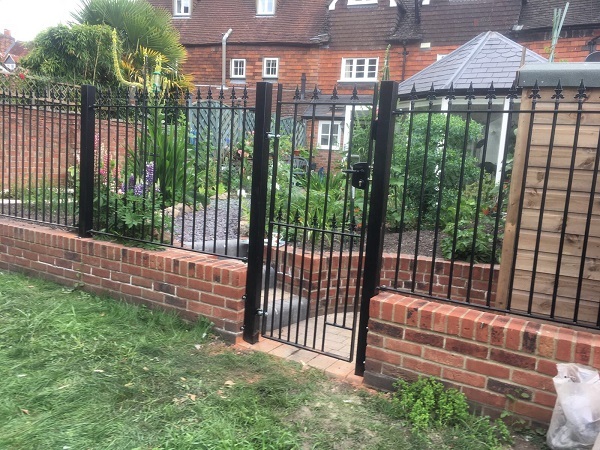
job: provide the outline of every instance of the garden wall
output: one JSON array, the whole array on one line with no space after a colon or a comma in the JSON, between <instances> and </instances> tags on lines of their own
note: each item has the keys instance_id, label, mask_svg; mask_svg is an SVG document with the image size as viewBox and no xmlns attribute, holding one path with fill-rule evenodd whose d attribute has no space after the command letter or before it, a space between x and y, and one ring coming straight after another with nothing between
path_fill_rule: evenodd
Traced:
<instances>
[{"instance_id":1,"label":"garden wall","mask_svg":"<svg viewBox=\"0 0 600 450\"><path fill-rule=\"evenodd\" d=\"M25 273L101 295L107 295L130 302L173 311L191 321L203 315L214 323L215 329L226 341L233 342L240 336L243 323L244 296L246 281L246 265L240 261L219 259L215 256L174 249L154 251L128 247L109 242L79 238L73 233L14 222L2 219L0 223L0 269Z\"/></svg>"},{"instance_id":2,"label":"garden wall","mask_svg":"<svg viewBox=\"0 0 600 450\"><path fill-rule=\"evenodd\" d=\"M462 391L472 403L488 415L496 415L503 409L531 421L544 424L549 423L556 398L552 379L556 374L556 362L582 363L600 370L600 335L574 330L551 324L543 324L529 320L389 293L380 294L371 300L365 379L367 385L390 390L396 378L415 379L420 375L435 376L446 384Z\"/></svg>"},{"instance_id":3,"label":"garden wall","mask_svg":"<svg viewBox=\"0 0 600 450\"><path fill-rule=\"evenodd\" d=\"M44 176L49 177L51 173L53 181L64 181L68 173L68 168L74 165L79 156L80 138L80 114L75 112L67 112L47 111L24 106L6 105L0 117L0 151L4 162L0 171L3 190L13 189L31 178L41 180ZM100 119L96 124L96 130L101 142L113 157L117 154L124 157L128 146L134 147L136 127L120 122Z\"/></svg>"}]
</instances>

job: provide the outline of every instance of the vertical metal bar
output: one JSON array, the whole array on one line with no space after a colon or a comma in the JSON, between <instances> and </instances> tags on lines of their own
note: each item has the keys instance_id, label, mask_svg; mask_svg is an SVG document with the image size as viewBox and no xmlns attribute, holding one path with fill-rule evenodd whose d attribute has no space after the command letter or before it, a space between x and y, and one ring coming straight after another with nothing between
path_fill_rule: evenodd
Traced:
<instances>
[{"instance_id":1,"label":"vertical metal bar","mask_svg":"<svg viewBox=\"0 0 600 450\"><path fill-rule=\"evenodd\" d=\"M397 104L398 84L392 81L384 81L381 85L379 108L376 133L376 141L372 177L373 182L370 197L370 203L364 277L358 339L355 371L356 375L363 375L365 368L370 299L375 295L380 279L380 270L382 262L382 251L386 212L393 144L395 117L394 113Z\"/></svg>"},{"instance_id":2,"label":"vertical metal bar","mask_svg":"<svg viewBox=\"0 0 600 450\"><path fill-rule=\"evenodd\" d=\"M94 111L95 95L96 91L95 87L88 85L83 85L81 92L81 129L80 146L81 150L80 165L79 214L79 237L88 237L93 226L94 165L94 144L95 130Z\"/></svg>"},{"instance_id":3,"label":"vertical metal bar","mask_svg":"<svg viewBox=\"0 0 600 450\"><path fill-rule=\"evenodd\" d=\"M256 343L258 339L260 320L257 312L260 307L262 276L262 267L264 247L265 213L267 202L267 190L269 143L269 130L271 123L272 91L272 84L265 82L257 82L255 129L254 142L250 216L247 283L246 288L243 339L251 344Z\"/></svg>"},{"instance_id":4,"label":"vertical metal bar","mask_svg":"<svg viewBox=\"0 0 600 450\"><path fill-rule=\"evenodd\" d=\"M570 201L573 185L573 181L581 126L583 106L583 100L588 97L583 95L578 96L578 105L571 159L570 163L566 194L560 237L557 259L556 274L553 289L552 296L551 317L554 317L556 309L559 285L561 276L562 262L563 253L565 242L567 225L569 213ZM578 312L579 304L579 298L575 297L575 308ZM577 314L574 314L574 322L577 322ZM581 264L586 262L582 259Z\"/></svg>"},{"instance_id":5,"label":"vertical metal bar","mask_svg":"<svg viewBox=\"0 0 600 450\"><path fill-rule=\"evenodd\" d=\"M555 90L556 94L551 97L555 100L549 146L547 155L545 175L540 203L540 209L537 226L536 241L533 260L527 313L531 315L533 308L534 292L536 283L537 267L539 259L543 224L544 218L546 201L548 190L550 172L557 130L558 117L561 99L564 98L560 82ZM550 318L554 318L556 298L553 298L551 308ZM526 186L524 183L523 190L524 194ZM559 277L558 273L554 276ZM516 265L513 267L516 269Z\"/></svg>"}]
</instances>

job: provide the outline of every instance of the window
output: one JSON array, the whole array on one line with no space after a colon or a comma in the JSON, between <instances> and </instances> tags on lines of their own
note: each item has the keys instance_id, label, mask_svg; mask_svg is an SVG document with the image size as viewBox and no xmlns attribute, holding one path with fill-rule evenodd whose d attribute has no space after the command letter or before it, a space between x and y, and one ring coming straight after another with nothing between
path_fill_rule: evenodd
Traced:
<instances>
[{"instance_id":1,"label":"window","mask_svg":"<svg viewBox=\"0 0 600 450\"><path fill-rule=\"evenodd\" d=\"M356 5L373 4L377 4L378 2L378 0L348 0L348 5Z\"/></svg>"},{"instance_id":2,"label":"window","mask_svg":"<svg viewBox=\"0 0 600 450\"><path fill-rule=\"evenodd\" d=\"M336 150L340 148L340 144L341 122L321 121L320 120L319 125L318 146L322 149L328 149L330 148Z\"/></svg>"},{"instance_id":3,"label":"window","mask_svg":"<svg viewBox=\"0 0 600 450\"><path fill-rule=\"evenodd\" d=\"M257 0L257 15L274 15L275 13L275 0Z\"/></svg>"},{"instance_id":4,"label":"window","mask_svg":"<svg viewBox=\"0 0 600 450\"><path fill-rule=\"evenodd\" d=\"M263 78L278 78L278 66L279 58L264 58L263 63Z\"/></svg>"},{"instance_id":5,"label":"window","mask_svg":"<svg viewBox=\"0 0 600 450\"><path fill-rule=\"evenodd\" d=\"M342 58L342 66L341 81L377 81L378 65L378 58Z\"/></svg>"},{"instance_id":6,"label":"window","mask_svg":"<svg viewBox=\"0 0 600 450\"><path fill-rule=\"evenodd\" d=\"M191 12L191 0L174 0L174 16L190 16Z\"/></svg>"},{"instance_id":7,"label":"window","mask_svg":"<svg viewBox=\"0 0 600 450\"><path fill-rule=\"evenodd\" d=\"M246 60L244 59L232 59L231 62L230 78L245 78L246 76Z\"/></svg>"}]
</instances>

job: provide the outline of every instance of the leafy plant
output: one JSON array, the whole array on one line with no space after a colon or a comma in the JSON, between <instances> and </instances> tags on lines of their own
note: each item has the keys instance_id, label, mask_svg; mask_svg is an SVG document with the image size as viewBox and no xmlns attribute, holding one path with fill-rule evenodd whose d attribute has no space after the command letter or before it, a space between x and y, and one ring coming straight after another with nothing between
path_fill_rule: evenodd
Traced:
<instances>
[{"instance_id":1,"label":"leafy plant","mask_svg":"<svg viewBox=\"0 0 600 450\"><path fill-rule=\"evenodd\" d=\"M490 263L494 255L494 262L499 262L507 203L504 199L500 212L498 208L498 200L499 188L492 177L484 176L481 186L478 181L466 187L461 195L458 217L456 206L452 206L446 210L446 220L445 235L442 240L441 246L444 257L448 259L457 259L482 263ZM498 214L501 214L498 223L498 229L495 240L494 232ZM508 193L508 187L503 185L503 191ZM478 203L479 197L479 209L477 209ZM494 246L497 250L494 254Z\"/></svg>"},{"instance_id":2,"label":"leafy plant","mask_svg":"<svg viewBox=\"0 0 600 450\"><path fill-rule=\"evenodd\" d=\"M448 119L444 114L422 114L414 113L411 120L405 118L399 122L392 158L390 189L387 223L390 227L397 228L401 225L409 229L416 227L420 217L421 226L429 228L436 226L437 218L437 210L441 189L441 210L451 205L459 189L476 181L479 175L478 160L463 150L464 146L476 141L481 134L482 126L472 121L468 123L460 116L452 116ZM442 215L440 226L446 226Z\"/></svg>"},{"instance_id":3,"label":"leafy plant","mask_svg":"<svg viewBox=\"0 0 600 450\"><path fill-rule=\"evenodd\" d=\"M444 427L451 427L461 434L463 439L472 442L478 450L482 448L495 449L500 448L502 443L510 443L510 434L505 424L500 419L492 423L488 417L477 417L469 413L467 402L464 395L455 389L446 389L443 384L433 378L426 378L420 377L416 382L410 383L399 379L395 384L396 391L392 394L389 414L409 423L415 433L422 434L430 429L440 429Z\"/></svg>"}]
</instances>

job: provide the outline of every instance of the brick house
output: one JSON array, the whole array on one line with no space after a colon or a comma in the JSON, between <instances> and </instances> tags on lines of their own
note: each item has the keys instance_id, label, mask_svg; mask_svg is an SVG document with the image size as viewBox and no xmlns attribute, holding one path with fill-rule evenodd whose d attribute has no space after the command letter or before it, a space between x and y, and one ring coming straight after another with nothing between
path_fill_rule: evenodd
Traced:
<instances>
[{"instance_id":1,"label":"brick house","mask_svg":"<svg viewBox=\"0 0 600 450\"><path fill-rule=\"evenodd\" d=\"M258 81L269 80L293 87L300 83L300 74L305 73L308 89L317 84L323 92L330 92L336 84L341 93L357 83L360 90L380 78L386 47L390 46L389 60L390 78L401 82L483 32L497 31L545 57L550 45L553 9L565 6L564 0L308 0L301 2L286 0L149 0L152 5L172 11L174 24L181 34L181 42L188 50L188 59L183 68L200 84L253 84ZM556 60L581 61L600 45L600 11L597 0L571 0L556 52ZM222 72L222 46L224 36L229 29L233 30L226 40L225 78Z\"/></svg>"},{"instance_id":2,"label":"brick house","mask_svg":"<svg viewBox=\"0 0 600 450\"><path fill-rule=\"evenodd\" d=\"M188 51L188 59L182 66L198 85L226 86L247 85L252 89L258 80L284 84L284 96L291 97L296 86L305 86L309 94L316 85L327 99L335 86L340 95L349 95L355 86L363 94L372 91L373 83L381 79L387 48L390 79L403 81L455 50L481 33L492 31L502 34L543 56L547 56L551 38L553 9L564 6L564 0L306 0L302 2L287 0L148 0L155 6L172 11L174 24L181 34L181 41ZM600 11L597 0L571 0L556 52L556 60L581 61L600 44ZM325 159L323 152L328 140L341 143L343 118L333 120L321 120L314 129L313 146L321 152L316 158Z\"/></svg>"},{"instance_id":3,"label":"brick house","mask_svg":"<svg viewBox=\"0 0 600 450\"><path fill-rule=\"evenodd\" d=\"M12 36L10 30L5 29L3 34L0 35L0 62L3 66L3 71L14 71L16 68L21 58L27 54L28 50L24 42L18 41Z\"/></svg>"}]
</instances>

